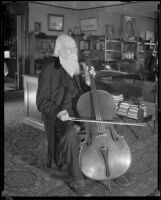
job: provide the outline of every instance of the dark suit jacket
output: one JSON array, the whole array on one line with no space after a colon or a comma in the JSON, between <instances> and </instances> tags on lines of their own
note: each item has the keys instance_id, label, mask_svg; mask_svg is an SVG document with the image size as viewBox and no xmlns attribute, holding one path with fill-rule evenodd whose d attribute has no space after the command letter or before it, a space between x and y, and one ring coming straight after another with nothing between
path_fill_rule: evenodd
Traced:
<instances>
[{"instance_id":1,"label":"dark suit jacket","mask_svg":"<svg viewBox=\"0 0 161 200\"><path fill-rule=\"evenodd\" d=\"M69 76L63 68L60 63L58 58L56 58L53 61L45 66L44 67L38 78L38 87L37 91L36 100L37 109L41 112L42 116L42 120L43 120L48 139L49 149L49 150L53 156L54 153L55 129L54 125L57 114L62 110L62 106L63 100L65 96L65 88L67 87ZM77 77L76 81L76 83L81 94L83 90L88 92L89 88L80 78L81 77Z\"/></svg>"},{"instance_id":2,"label":"dark suit jacket","mask_svg":"<svg viewBox=\"0 0 161 200\"><path fill-rule=\"evenodd\" d=\"M45 66L44 67L38 78L38 87L37 91L36 100L37 109L44 115L48 118L55 119L55 118L59 111L61 111L65 90L68 84L69 75L66 72L61 65L58 58L55 58L55 60ZM75 78L78 89L80 93L80 94L84 91L88 91L89 87L83 82L80 76L76 76Z\"/></svg>"},{"instance_id":3,"label":"dark suit jacket","mask_svg":"<svg viewBox=\"0 0 161 200\"><path fill-rule=\"evenodd\" d=\"M44 67L38 78L38 87L37 91L36 100L37 109L44 115L48 118L54 119L58 113L61 109L61 102L63 98L65 85L65 75L64 70L60 67L56 67L56 62L52 62L44 66Z\"/></svg>"}]
</instances>

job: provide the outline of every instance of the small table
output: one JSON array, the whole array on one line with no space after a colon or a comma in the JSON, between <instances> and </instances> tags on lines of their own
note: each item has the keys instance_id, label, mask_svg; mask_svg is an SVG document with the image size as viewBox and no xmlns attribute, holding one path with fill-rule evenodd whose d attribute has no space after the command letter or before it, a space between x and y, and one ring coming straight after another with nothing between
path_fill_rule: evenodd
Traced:
<instances>
[{"instance_id":1,"label":"small table","mask_svg":"<svg viewBox=\"0 0 161 200\"><path fill-rule=\"evenodd\" d=\"M156 104L155 109L155 113L157 113L156 95L157 93L157 84L156 82L152 82L140 80L130 79L129 78L126 73L124 76L123 74L121 75L119 74L118 76L107 72L101 72L96 75L96 88L98 89L102 89L110 93L123 94L126 100L138 101L141 104L142 101L147 102L151 102ZM143 118L141 115L137 121L138 122L140 123L150 121L148 120L152 120L153 115L149 115L148 117L143 119ZM140 138L140 134L142 129L142 127L138 127L139 129L139 134L137 137L135 133L136 138ZM154 130L156 127L156 117L155 115ZM119 119L124 120L128 118L124 116Z\"/></svg>"}]
</instances>

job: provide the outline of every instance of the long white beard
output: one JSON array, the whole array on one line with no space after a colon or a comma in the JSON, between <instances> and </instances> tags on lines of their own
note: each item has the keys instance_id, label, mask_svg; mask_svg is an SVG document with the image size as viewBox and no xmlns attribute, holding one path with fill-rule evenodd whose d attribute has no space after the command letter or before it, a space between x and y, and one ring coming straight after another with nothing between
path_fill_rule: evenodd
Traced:
<instances>
[{"instance_id":1,"label":"long white beard","mask_svg":"<svg viewBox=\"0 0 161 200\"><path fill-rule=\"evenodd\" d=\"M73 75L77 75L80 74L80 67L78 62L78 58L77 55L72 55L70 56L66 59L61 58L63 57L58 57L60 58L60 62L63 67L66 71L72 78Z\"/></svg>"}]
</instances>

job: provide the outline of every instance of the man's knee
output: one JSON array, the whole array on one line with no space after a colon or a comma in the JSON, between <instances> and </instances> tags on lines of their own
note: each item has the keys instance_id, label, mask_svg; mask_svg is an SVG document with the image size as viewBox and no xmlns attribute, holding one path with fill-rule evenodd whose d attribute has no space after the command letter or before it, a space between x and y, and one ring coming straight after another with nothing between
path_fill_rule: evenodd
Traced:
<instances>
[{"instance_id":1,"label":"man's knee","mask_svg":"<svg viewBox=\"0 0 161 200\"><path fill-rule=\"evenodd\" d=\"M72 125L69 127L68 127L66 131L67 131L66 134L67 138L71 140L75 140L77 137L77 133L76 128Z\"/></svg>"}]
</instances>

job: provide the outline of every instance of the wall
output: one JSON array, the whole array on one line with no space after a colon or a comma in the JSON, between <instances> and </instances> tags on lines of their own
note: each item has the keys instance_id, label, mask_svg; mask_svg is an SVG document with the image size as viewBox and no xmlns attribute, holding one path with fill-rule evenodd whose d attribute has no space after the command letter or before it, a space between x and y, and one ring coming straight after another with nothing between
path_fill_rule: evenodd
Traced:
<instances>
[{"instance_id":1,"label":"wall","mask_svg":"<svg viewBox=\"0 0 161 200\"><path fill-rule=\"evenodd\" d=\"M77 11L68 9L59 8L47 5L38 4L34 3L29 3L29 32L34 31L34 26L35 22L40 22L41 24L41 32L45 33L48 35L58 35L62 33L63 32L57 31L48 31L48 25L47 21L48 17L48 14L53 14L64 15L64 33L68 33L68 28L76 26L78 26L79 20L79 14Z\"/></svg>"},{"instance_id":2,"label":"wall","mask_svg":"<svg viewBox=\"0 0 161 200\"><path fill-rule=\"evenodd\" d=\"M55 7L49 5L45 5L33 3L29 3L29 32L34 31L34 23L36 22L40 22L41 24L41 32L43 32L47 34L48 35L58 35L62 33L62 32L56 31L48 31L47 22L47 17L49 13L54 14L60 14L64 15L64 30L63 32L68 33L68 29L70 28L74 28L74 26L80 26L80 19L82 19L96 17L98 22L98 26L97 31L94 32L95 35L104 35L105 33L105 25L108 24L114 25L115 31L115 37L120 39L121 35L121 16L124 15L135 16L136 18L136 25L135 23L136 32L137 36L141 36L145 38L145 34L146 30L153 31L157 32L157 21L151 18L149 18L141 16L141 14L127 6L117 6L109 7L84 10L79 11L61 8ZM134 15L137 13L139 15Z\"/></svg>"},{"instance_id":3,"label":"wall","mask_svg":"<svg viewBox=\"0 0 161 200\"><path fill-rule=\"evenodd\" d=\"M98 9L85 10L79 11L79 15L80 19L82 19L96 17L98 22L98 29L97 27L96 35L103 35L105 34L105 30L106 24L113 25L114 25L115 32L115 36L116 38L120 38L122 32L121 27L121 21L122 15L132 16L136 17L135 23L135 27L136 35L145 38L145 34L146 30L157 32L157 20L154 20L153 18L142 16L137 16L133 14L130 14L127 9L127 12L120 7L114 6L116 7L97 8Z\"/></svg>"}]
</instances>

